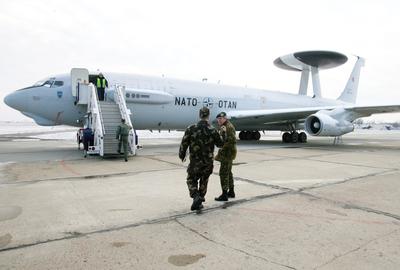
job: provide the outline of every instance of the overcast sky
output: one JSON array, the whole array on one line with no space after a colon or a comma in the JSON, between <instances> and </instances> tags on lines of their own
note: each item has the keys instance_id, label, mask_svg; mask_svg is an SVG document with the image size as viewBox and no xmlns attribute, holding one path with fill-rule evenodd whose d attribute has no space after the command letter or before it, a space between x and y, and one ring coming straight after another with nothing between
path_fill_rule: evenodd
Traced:
<instances>
[{"instance_id":1,"label":"overcast sky","mask_svg":"<svg viewBox=\"0 0 400 270\"><path fill-rule=\"evenodd\" d=\"M357 104L400 104L400 82L398 74L400 70L400 1L337 0L333 1L309 0L254 1L212 0L127 1L17 0L0 0L0 120L26 120L27 118L3 103L4 96L14 90L28 86L49 75L69 72L72 67L83 67L93 70L124 72L196 80L207 77L209 81L220 81L226 84L290 92L298 92L300 73L281 70L273 65L273 60L282 55L304 50L332 50L347 54L350 58L347 64L335 69L320 72L322 92L324 97L336 98L343 89L355 61L351 55L356 54L366 58L366 66L362 69ZM400 115L396 114L385 118L400 120Z\"/></svg>"}]
</instances>

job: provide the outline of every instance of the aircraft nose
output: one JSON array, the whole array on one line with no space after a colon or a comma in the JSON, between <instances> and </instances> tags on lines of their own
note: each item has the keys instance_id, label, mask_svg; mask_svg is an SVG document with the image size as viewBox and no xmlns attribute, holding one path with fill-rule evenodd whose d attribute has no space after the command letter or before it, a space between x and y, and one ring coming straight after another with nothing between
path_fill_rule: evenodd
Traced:
<instances>
[{"instance_id":1,"label":"aircraft nose","mask_svg":"<svg viewBox=\"0 0 400 270\"><path fill-rule=\"evenodd\" d=\"M9 94L4 98L4 103L8 105L8 106L18 110L19 110L24 106L23 102L24 103L20 96L16 92Z\"/></svg>"},{"instance_id":2,"label":"aircraft nose","mask_svg":"<svg viewBox=\"0 0 400 270\"><path fill-rule=\"evenodd\" d=\"M13 107L12 104L13 103L12 98L13 100L12 95L14 94L10 94L6 96L5 95L4 102L5 104L11 107Z\"/></svg>"}]
</instances>

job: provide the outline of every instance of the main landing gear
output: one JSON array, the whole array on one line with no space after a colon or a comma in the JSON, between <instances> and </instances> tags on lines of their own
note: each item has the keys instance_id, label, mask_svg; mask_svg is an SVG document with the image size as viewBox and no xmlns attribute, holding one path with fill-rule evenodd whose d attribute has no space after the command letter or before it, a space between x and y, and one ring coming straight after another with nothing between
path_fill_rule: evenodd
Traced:
<instances>
[{"instance_id":1,"label":"main landing gear","mask_svg":"<svg viewBox=\"0 0 400 270\"><path fill-rule=\"evenodd\" d=\"M306 143L307 141L307 136L305 132L300 132L299 134L296 130L291 132L284 132L282 136L282 141L285 143ZM261 136L260 132L258 131L240 131L239 134L239 139L243 141L246 140L259 140Z\"/></svg>"},{"instance_id":2,"label":"main landing gear","mask_svg":"<svg viewBox=\"0 0 400 270\"><path fill-rule=\"evenodd\" d=\"M282 141L285 143L306 143L307 141L307 136L305 132L301 132L299 133L295 131L293 132L284 132L282 136Z\"/></svg>"},{"instance_id":3,"label":"main landing gear","mask_svg":"<svg viewBox=\"0 0 400 270\"><path fill-rule=\"evenodd\" d=\"M259 140L261 136L260 132L258 131L240 131L239 134L239 139L242 140Z\"/></svg>"}]
</instances>

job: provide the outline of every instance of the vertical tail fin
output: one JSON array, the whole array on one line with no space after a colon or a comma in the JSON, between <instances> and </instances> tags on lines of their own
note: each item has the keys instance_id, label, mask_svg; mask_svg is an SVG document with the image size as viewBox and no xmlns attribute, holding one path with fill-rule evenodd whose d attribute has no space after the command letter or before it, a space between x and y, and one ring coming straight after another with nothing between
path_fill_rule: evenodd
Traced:
<instances>
[{"instance_id":1,"label":"vertical tail fin","mask_svg":"<svg viewBox=\"0 0 400 270\"><path fill-rule=\"evenodd\" d=\"M338 99L339 100L352 103L355 103L356 101L358 89L361 67L363 67L365 63L365 59L357 56L358 58L352 71L345 87L343 91Z\"/></svg>"}]
</instances>

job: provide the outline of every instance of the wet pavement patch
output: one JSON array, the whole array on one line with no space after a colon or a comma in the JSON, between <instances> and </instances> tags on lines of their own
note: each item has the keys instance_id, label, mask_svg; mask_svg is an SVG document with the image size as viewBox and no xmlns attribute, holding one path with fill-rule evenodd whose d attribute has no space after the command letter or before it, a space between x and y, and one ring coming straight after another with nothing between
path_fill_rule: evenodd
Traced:
<instances>
[{"instance_id":1,"label":"wet pavement patch","mask_svg":"<svg viewBox=\"0 0 400 270\"><path fill-rule=\"evenodd\" d=\"M206 255L202 254L190 255L185 254L181 255L173 255L168 258L168 262L176 266L186 266L197 262L201 259L206 257Z\"/></svg>"}]
</instances>

